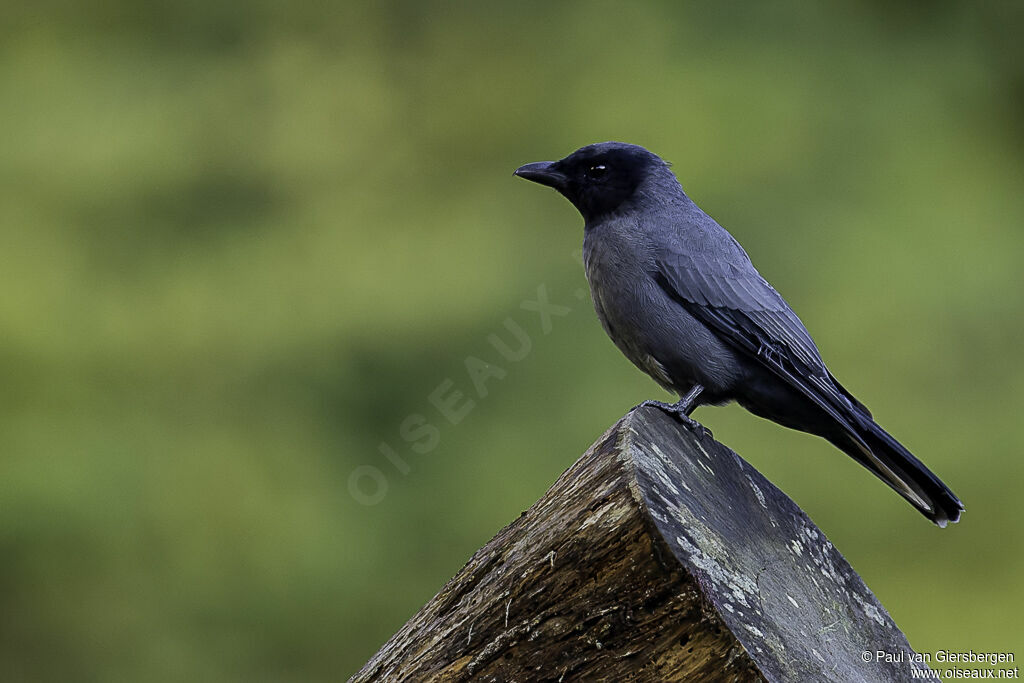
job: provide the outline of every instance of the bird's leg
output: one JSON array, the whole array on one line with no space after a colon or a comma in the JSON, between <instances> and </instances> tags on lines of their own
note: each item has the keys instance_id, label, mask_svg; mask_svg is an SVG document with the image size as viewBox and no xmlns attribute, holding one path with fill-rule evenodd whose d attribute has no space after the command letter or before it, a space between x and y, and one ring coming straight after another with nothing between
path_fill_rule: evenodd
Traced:
<instances>
[{"instance_id":1,"label":"bird's leg","mask_svg":"<svg viewBox=\"0 0 1024 683\"><path fill-rule=\"evenodd\" d=\"M687 417L690 416L697 406L697 400L704 390L703 386L699 384L694 384L692 388L674 405L674 408L685 414Z\"/></svg>"},{"instance_id":2,"label":"bird's leg","mask_svg":"<svg viewBox=\"0 0 1024 683\"><path fill-rule=\"evenodd\" d=\"M697 406L697 399L705 388L699 384L695 384L678 402L671 404L659 401L649 400L640 404L640 407L656 407L679 420L679 421L691 429L704 428L689 416Z\"/></svg>"}]
</instances>

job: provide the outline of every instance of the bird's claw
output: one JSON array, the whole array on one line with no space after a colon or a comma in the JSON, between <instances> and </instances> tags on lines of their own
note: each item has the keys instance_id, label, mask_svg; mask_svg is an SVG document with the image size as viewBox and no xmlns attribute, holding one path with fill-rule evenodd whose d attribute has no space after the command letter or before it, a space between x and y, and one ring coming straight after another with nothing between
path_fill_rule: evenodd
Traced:
<instances>
[{"instance_id":1,"label":"bird's claw","mask_svg":"<svg viewBox=\"0 0 1024 683\"><path fill-rule=\"evenodd\" d=\"M704 431L708 436L713 438L711 431L689 416L679 405L653 400L646 400L636 407L653 407L661 410L678 421L683 425L692 431L697 432Z\"/></svg>"}]
</instances>

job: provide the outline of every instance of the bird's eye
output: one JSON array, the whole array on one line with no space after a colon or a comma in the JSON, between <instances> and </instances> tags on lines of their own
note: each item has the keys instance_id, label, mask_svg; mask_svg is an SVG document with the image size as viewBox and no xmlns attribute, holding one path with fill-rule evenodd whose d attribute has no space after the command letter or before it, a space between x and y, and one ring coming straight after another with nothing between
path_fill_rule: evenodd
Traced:
<instances>
[{"instance_id":1,"label":"bird's eye","mask_svg":"<svg viewBox=\"0 0 1024 683\"><path fill-rule=\"evenodd\" d=\"M595 180L599 180L606 176L608 169L604 164L591 166L587 171L588 178Z\"/></svg>"}]
</instances>

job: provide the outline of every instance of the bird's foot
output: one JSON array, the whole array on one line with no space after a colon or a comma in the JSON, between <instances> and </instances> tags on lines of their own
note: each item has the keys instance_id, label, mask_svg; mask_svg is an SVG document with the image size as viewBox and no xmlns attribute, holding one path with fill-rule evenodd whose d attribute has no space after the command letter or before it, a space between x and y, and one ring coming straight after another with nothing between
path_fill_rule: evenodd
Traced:
<instances>
[{"instance_id":1,"label":"bird's foot","mask_svg":"<svg viewBox=\"0 0 1024 683\"><path fill-rule=\"evenodd\" d=\"M695 432L705 432L708 436L713 438L712 432L695 420L690 417L687 413L687 407L678 403L674 404L653 400L647 400L636 407L654 407L661 410L678 421L686 427Z\"/></svg>"}]
</instances>

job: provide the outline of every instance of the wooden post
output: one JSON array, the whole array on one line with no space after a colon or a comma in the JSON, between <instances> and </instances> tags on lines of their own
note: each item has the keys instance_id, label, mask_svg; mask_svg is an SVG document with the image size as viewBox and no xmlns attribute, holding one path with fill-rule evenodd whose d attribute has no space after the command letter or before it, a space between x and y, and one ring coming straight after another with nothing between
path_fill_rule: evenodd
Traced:
<instances>
[{"instance_id":1,"label":"wooden post","mask_svg":"<svg viewBox=\"0 0 1024 683\"><path fill-rule=\"evenodd\" d=\"M476 553L461 571L375 654L350 681L872 681L929 680L912 674L912 651L905 637L864 583L811 520L786 496L737 455L702 430L697 434L656 408L635 409L613 426L530 508ZM904 662L876 661L878 650Z\"/></svg>"}]
</instances>

